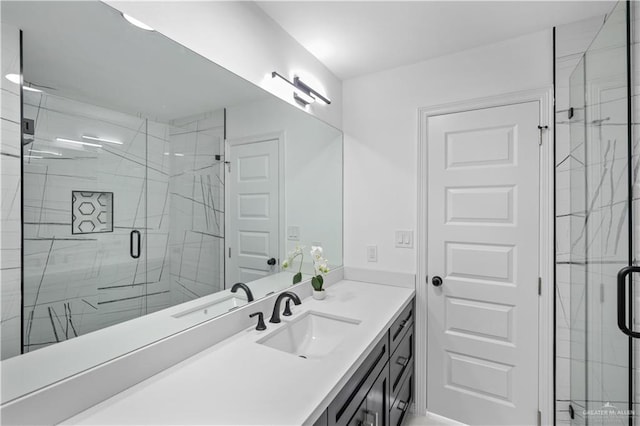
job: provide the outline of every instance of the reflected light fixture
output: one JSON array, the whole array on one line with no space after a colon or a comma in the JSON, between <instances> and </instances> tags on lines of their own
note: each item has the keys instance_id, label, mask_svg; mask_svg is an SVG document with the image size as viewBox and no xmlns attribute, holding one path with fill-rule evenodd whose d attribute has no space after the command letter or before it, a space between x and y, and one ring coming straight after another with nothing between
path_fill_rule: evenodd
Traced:
<instances>
[{"instance_id":1,"label":"reflected light fixture","mask_svg":"<svg viewBox=\"0 0 640 426\"><path fill-rule=\"evenodd\" d=\"M87 146L97 147L101 148L102 146L103 145L86 142L57 137L56 140L60 142L64 142L69 143L82 145Z\"/></svg>"},{"instance_id":2,"label":"reflected light fixture","mask_svg":"<svg viewBox=\"0 0 640 426\"><path fill-rule=\"evenodd\" d=\"M5 78L9 81L15 84L20 84L21 80L19 75L14 73L10 73L5 75Z\"/></svg>"},{"instance_id":3,"label":"reflected light fixture","mask_svg":"<svg viewBox=\"0 0 640 426\"><path fill-rule=\"evenodd\" d=\"M124 143L120 141L91 136L83 135L82 138L85 139L89 140L102 142L116 144L122 145Z\"/></svg>"},{"instance_id":4,"label":"reflected light fixture","mask_svg":"<svg viewBox=\"0 0 640 426\"><path fill-rule=\"evenodd\" d=\"M21 80L19 75L14 73L10 73L5 75L5 78L9 81L15 84L20 84ZM22 86L25 91L29 91L33 92L40 93L43 91L34 87L31 87L31 83L25 82L25 85Z\"/></svg>"},{"instance_id":5,"label":"reflected light fixture","mask_svg":"<svg viewBox=\"0 0 640 426\"><path fill-rule=\"evenodd\" d=\"M123 13L122 14L123 18L126 20L131 24L137 27L146 31L153 31L155 30L151 27L138 20L127 14Z\"/></svg>"},{"instance_id":6,"label":"reflected light fixture","mask_svg":"<svg viewBox=\"0 0 640 426\"><path fill-rule=\"evenodd\" d=\"M301 81L299 77L295 76L293 83L277 72L273 71L272 74L272 78L276 78L280 81L294 88L293 95L294 99L301 105L305 106L314 102L317 101L326 105L330 104L331 101L306 84Z\"/></svg>"},{"instance_id":7,"label":"reflected light fixture","mask_svg":"<svg viewBox=\"0 0 640 426\"><path fill-rule=\"evenodd\" d=\"M57 152L42 150L29 149L29 152L36 153L44 154L48 154L58 156L62 156L62 154L58 152Z\"/></svg>"}]
</instances>

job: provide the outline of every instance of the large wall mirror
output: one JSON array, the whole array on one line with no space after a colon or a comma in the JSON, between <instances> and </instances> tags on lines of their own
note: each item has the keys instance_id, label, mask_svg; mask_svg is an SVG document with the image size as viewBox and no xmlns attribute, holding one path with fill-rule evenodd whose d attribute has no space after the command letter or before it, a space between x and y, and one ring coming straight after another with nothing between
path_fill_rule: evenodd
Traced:
<instances>
[{"instance_id":1,"label":"large wall mirror","mask_svg":"<svg viewBox=\"0 0 640 426\"><path fill-rule=\"evenodd\" d=\"M236 282L246 283L255 300L292 285L293 272L282 268L281 263L295 246L322 246L332 268L342 265L342 132L174 42L155 31L147 31L128 23L120 12L100 2L2 2L2 21L22 31L23 119L29 120L23 135L23 249L22 340L20 347L3 350L3 368L16 358L56 356L62 347L78 349L73 360L58 359L54 373L44 368L37 378L29 378L8 394L3 387L3 403L40 384L49 383L249 303L247 291L229 291ZM301 272L309 275L313 270L305 259ZM93 350L83 352L83 344L93 344ZM15 378L3 373L3 384Z\"/></svg>"}]
</instances>

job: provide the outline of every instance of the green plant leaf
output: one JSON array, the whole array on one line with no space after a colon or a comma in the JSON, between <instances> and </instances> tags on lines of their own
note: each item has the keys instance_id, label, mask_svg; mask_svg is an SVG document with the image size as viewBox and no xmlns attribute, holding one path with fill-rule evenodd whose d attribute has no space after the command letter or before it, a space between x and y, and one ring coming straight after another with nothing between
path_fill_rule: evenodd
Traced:
<instances>
[{"instance_id":1,"label":"green plant leaf","mask_svg":"<svg viewBox=\"0 0 640 426\"><path fill-rule=\"evenodd\" d=\"M295 274L293 278L293 284L296 284L302 281L302 274L303 273L299 272Z\"/></svg>"},{"instance_id":2,"label":"green plant leaf","mask_svg":"<svg viewBox=\"0 0 640 426\"><path fill-rule=\"evenodd\" d=\"M313 287L315 291L321 291L322 289L323 284L323 280L321 276L317 275L319 276L314 276L311 281L312 287Z\"/></svg>"}]
</instances>

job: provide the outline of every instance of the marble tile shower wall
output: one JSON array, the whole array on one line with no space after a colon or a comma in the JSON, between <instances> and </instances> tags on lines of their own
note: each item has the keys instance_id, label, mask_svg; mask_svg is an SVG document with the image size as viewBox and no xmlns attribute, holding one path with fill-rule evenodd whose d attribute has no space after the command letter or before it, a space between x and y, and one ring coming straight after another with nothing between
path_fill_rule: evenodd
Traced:
<instances>
[{"instance_id":1,"label":"marble tile shower wall","mask_svg":"<svg viewBox=\"0 0 640 426\"><path fill-rule=\"evenodd\" d=\"M21 308L20 303L21 270L20 263L21 247L20 164L20 102L19 87L2 77L0 82L1 99L0 122L1 137L0 142L0 178L2 193L0 200L0 283L0 335L2 339L0 358L3 359L20 354ZM3 24L1 28L2 76L12 73L20 74L20 46L18 30Z\"/></svg>"},{"instance_id":2,"label":"marble tile shower wall","mask_svg":"<svg viewBox=\"0 0 640 426\"><path fill-rule=\"evenodd\" d=\"M224 289L224 264L223 260L224 244L224 120L223 110L198 116L174 121L170 137L171 151L167 153L173 158L169 189L171 234L169 242L172 304L180 303Z\"/></svg>"},{"instance_id":3,"label":"marble tile shower wall","mask_svg":"<svg viewBox=\"0 0 640 426\"><path fill-rule=\"evenodd\" d=\"M572 291L571 282L571 183L571 171L575 161L572 156L570 124L567 117L570 97L570 77L590 43L603 23L603 17L561 26L556 28L556 173L555 181L556 187L556 395L557 421L569 421L570 388L571 382L570 371L576 366L571 364L570 324L581 317L572 311L571 300Z\"/></svg>"},{"instance_id":4,"label":"marble tile shower wall","mask_svg":"<svg viewBox=\"0 0 640 426\"><path fill-rule=\"evenodd\" d=\"M590 280L583 266L572 264L584 241L580 237L582 230L577 227L580 211L573 211L572 206L583 205L585 200L576 199L578 191L572 191L572 173L574 173L573 185L578 185L575 173L581 173L584 178L581 160L584 156L584 151L570 130L570 125L567 115L569 105L570 83L569 78L578 65L581 57L603 23L603 19L598 18L558 27L556 31L556 201L556 281L557 285L556 304L556 395L558 424L570 424L568 407L573 395L575 405L584 393L584 360L577 355L584 350L584 342L575 340L587 326L581 319L585 316L584 303L571 305L571 300L582 300L585 282ZM640 33L640 8L632 3L632 17L633 43L632 47L633 111L632 161L634 185L633 213L635 224L634 242L640 241L640 187L639 176L640 133L637 128L640 121ZM618 173L624 168L618 163L627 161L624 148L611 145L607 154L606 145L602 145L603 152L598 154L608 159L593 167L593 175L588 178L592 181L599 180L604 169ZM626 205L615 201L625 199L626 184L617 184L607 186L596 201L602 205L611 205L615 212L601 215L600 219L611 216L617 218ZM601 243L599 249L604 257L615 258L616 243L607 244L607 234L616 236L620 223L613 223L593 232L587 239ZM593 369L589 379L594 383L608 376L616 376L621 382L625 381L628 370L606 365L601 369ZM635 340L634 381L634 411L640 414L640 344ZM607 335L618 330L602 330L598 334L602 337L603 357L614 360L616 348L607 339ZM635 259L640 259L640 244L634 243ZM635 312L640 312L640 294L636 293ZM572 359L572 345L582 346L581 352L574 349ZM636 315L636 329L640 328L640 315ZM592 127L589 132L601 132L600 128ZM640 426L640 416L636 416L635 424ZM580 416L580 407L576 407L576 414ZM573 343L570 326L574 328ZM608 271L593 271L612 275ZM599 219L594 216L594 223Z\"/></svg>"},{"instance_id":5,"label":"marble tile shower wall","mask_svg":"<svg viewBox=\"0 0 640 426\"><path fill-rule=\"evenodd\" d=\"M25 146L24 179L24 352L74 337L217 291L221 288L220 248L224 229L214 225L220 222L223 189L220 162L214 157L222 151L222 114L212 114L180 123L183 127L157 122L54 96L29 93L25 98L24 117L35 119L35 139ZM89 202L73 207L75 199L93 196L99 201L105 196L109 197L107 221L112 221L112 229L102 230L87 221L81 222L79 234L73 222L92 217L100 219ZM85 141L82 135L91 135L123 142L119 144L98 141L101 147L58 141L57 138ZM141 234L141 252L137 259L131 256L130 237L134 229ZM94 203L97 208L108 208Z\"/></svg>"}]
</instances>

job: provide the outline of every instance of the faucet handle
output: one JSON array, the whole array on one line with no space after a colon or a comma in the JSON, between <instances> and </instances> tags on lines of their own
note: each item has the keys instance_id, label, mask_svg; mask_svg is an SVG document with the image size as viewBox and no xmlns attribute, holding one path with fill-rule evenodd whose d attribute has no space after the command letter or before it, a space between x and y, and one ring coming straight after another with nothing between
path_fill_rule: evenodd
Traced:
<instances>
[{"instance_id":1,"label":"faucet handle","mask_svg":"<svg viewBox=\"0 0 640 426\"><path fill-rule=\"evenodd\" d=\"M249 315L250 319L251 318L257 315L258 317L258 322L256 328L256 330L261 331L266 329L267 328L264 322L263 313L261 312L256 312Z\"/></svg>"},{"instance_id":2,"label":"faucet handle","mask_svg":"<svg viewBox=\"0 0 640 426\"><path fill-rule=\"evenodd\" d=\"M291 307L290 305L291 299L287 299L285 303L285 308L283 314L285 316L291 316L292 314Z\"/></svg>"}]
</instances>

